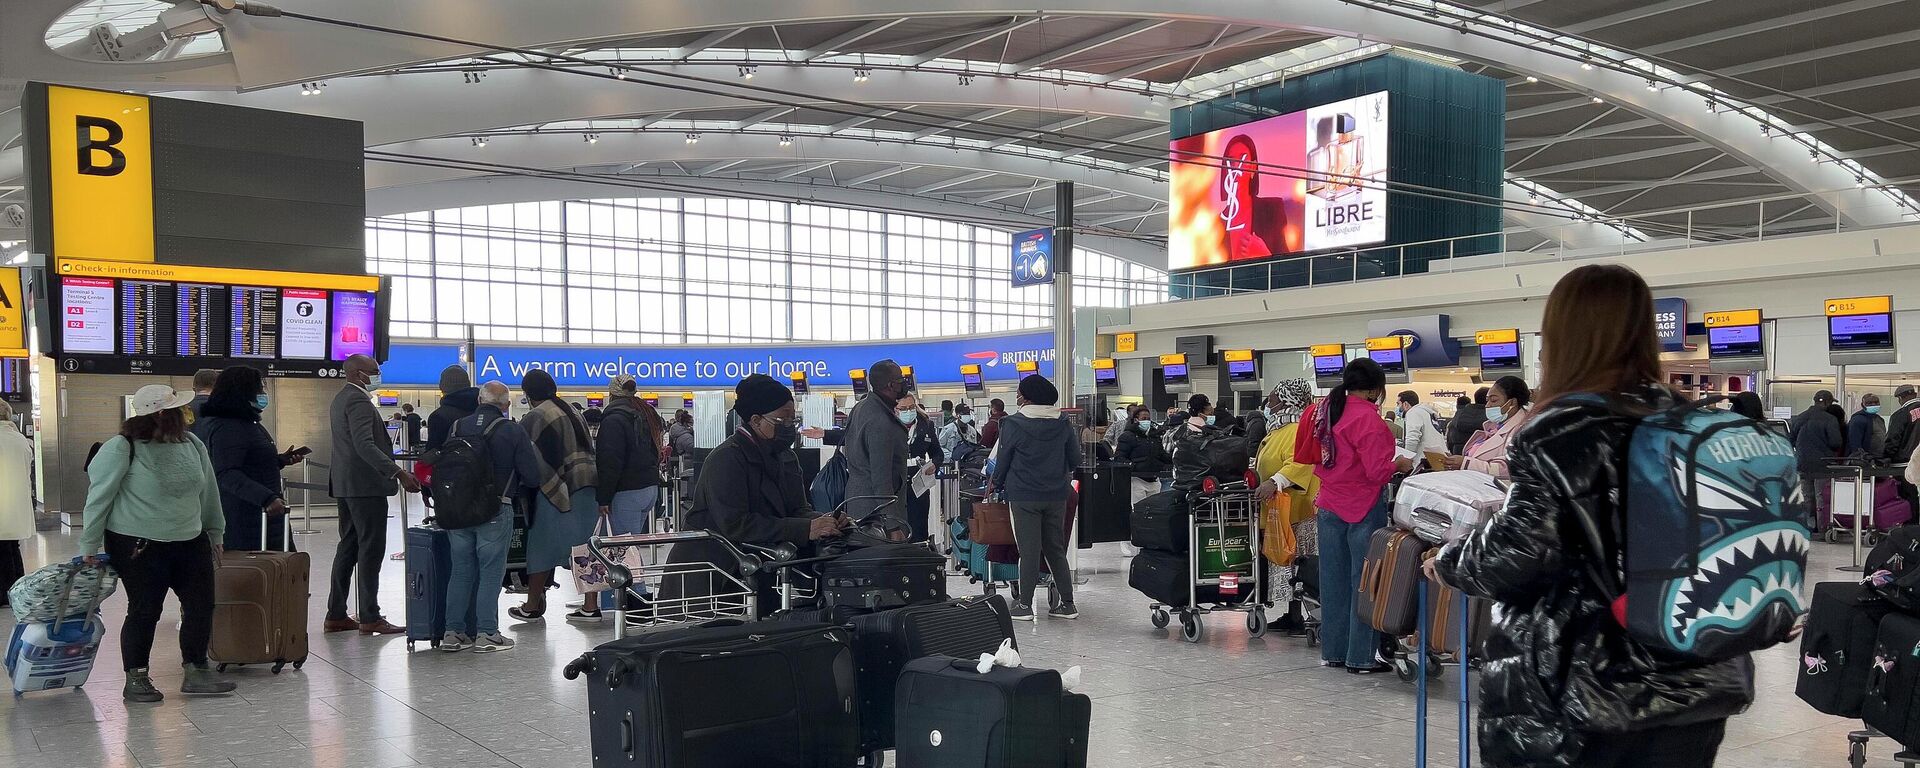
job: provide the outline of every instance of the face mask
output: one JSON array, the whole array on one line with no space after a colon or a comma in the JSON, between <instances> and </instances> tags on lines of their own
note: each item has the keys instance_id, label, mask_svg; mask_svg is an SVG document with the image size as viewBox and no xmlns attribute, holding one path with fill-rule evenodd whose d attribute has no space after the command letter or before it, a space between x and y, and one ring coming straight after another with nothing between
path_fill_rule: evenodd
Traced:
<instances>
[{"instance_id":1,"label":"face mask","mask_svg":"<svg viewBox=\"0 0 1920 768\"><path fill-rule=\"evenodd\" d=\"M381 374L377 373L368 374L366 386L368 388L376 388L380 386L382 382Z\"/></svg>"},{"instance_id":2,"label":"face mask","mask_svg":"<svg viewBox=\"0 0 1920 768\"><path fill-rule=\"evenodd\" d=\"M266 394L261 394L256 396L254 403L255 410L263 411L267 409L270 401Z\"/></svg>"},{"instance_id":3,"label":"face mask","mask_svg":"<svg viewBox=\"0 0 1920 768\"><path fill-rule=\"evenodd\" d=\"M1507 418L1507 414L1503 409L1497 408L1490 408L1486 417L1487 422L1497 425L1501 423Z\"/></svg>"},{"instance_id":4,"label":"face mask","mask_svg":"<svg viewBox=\"0 0 1920 768\"><path fill-rule=\"evenodd\" d=\"M1205 424L1208 426L1214 426L1216 422L1216 415L1212 414L1205 415Z\"/></svg>"},{"instance_id":5,"label":"face mask","mask_svg":"<svg viewBox=\"0 0 1920 768\"><path fill-rule=\"evenodd\" d=\"M1142 432L1150 431L1153 425L1152 419L1139 419L1136 423Z\"/></svg>"},{"instance_id":6,"label":"face mask","mask_svg":"<svg viewBox=\"0 0 1920 768\"><path fill-rule=\"evenodd\" d=\"M789 446L795 444L799 437L797 424L791 421L784 423L776 424L774 436L772 441L775 446Z\"/></svg>"},{"instance_id":7,"label":"face mask","mask_svg":"<svg viewBox=\"0 0 1920 768\"><path fill-rule=\"evenodd\" d=\"M918 413L915 409L906 411L897 412L897 419L904 425L913 425L917 419Z\"/></svg>"},{"instance_id":8,"label":"face mask","mask_svg":"<svg viewBox=\"0 0 1920 768\"><path fill-rule=\"evenodd\" d=\"M957 419L960 423L970 425L974 423L974 417L970 414L958 415Z\"/></svg>"},{"instance_id":9,"label":"face mask","mask_svg":"<svg viewBox=\"0 0 1920 768\"><path fill-rule=\"evenodd\" d=\"M1866 406L1864 410L1871 415L1878 415L1881 411L1881 406L1877 405L1873 405L1869 406Z\"/></svg>"}]
</instances>

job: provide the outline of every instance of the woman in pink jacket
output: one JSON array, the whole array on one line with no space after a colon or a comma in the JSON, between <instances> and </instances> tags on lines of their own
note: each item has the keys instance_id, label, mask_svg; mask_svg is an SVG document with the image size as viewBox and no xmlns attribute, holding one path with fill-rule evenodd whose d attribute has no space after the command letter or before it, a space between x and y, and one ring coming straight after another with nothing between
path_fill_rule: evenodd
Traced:
<instances>
[{"instance_id":1,"label":"woman in pink jacket","mask_svg":"<svg viewBox=\"0 0 1920 768\"><path fill-rule=\"evenodd\" d=\"M1504 480L1509 478L1507 455L1509 442L1525 423L1530 415L1531 392L1527 384L1517 376L1503 376L1488 391L1486 423L1467 443L1463 455L1449 456L1446 461L1447 468L1480 471Z\"/></svg>"},{"instance_id":2,"label":"woman in pink jacket","mask_svg":"<svg viewBox=\"0 0 1920 768\"><path fill-rule=\"evenodd\" d=\"M1357 616L1353 603L1371 536L1389 521L1385 490L1395 471L1411 470L1411 461L1396 457L1394 437L1380 415L1379 404L1384 397L1385 378L1381 367L1369 358L1351 360L1342 372L1342 382L1314 412L1313 432L1322 449L1315 475L1321 482L1316 498L1323 624L1321 631L1323 665L1367 675L1387 669L1376 656L1380 645L1378 634Z\"/></svg>"}]
</instances>

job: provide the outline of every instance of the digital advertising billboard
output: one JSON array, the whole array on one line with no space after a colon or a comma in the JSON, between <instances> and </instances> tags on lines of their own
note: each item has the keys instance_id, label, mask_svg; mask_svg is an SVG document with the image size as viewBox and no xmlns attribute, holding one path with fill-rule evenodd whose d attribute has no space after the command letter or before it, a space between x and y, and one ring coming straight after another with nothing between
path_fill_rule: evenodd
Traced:
<instances>
[{"instance_id":1,"label":"digital advertising billboard","mask_svg":"<svg viewBox=\"0 0 1920 768\"><path fill-rule=\"evenodd\" d=\"M1181 271L1252 262L1278 256L1377 244L1387 240L1388 94L1383 91L1175 140L1170 145L1169 268Z\"/></svg>"}]
</instances>

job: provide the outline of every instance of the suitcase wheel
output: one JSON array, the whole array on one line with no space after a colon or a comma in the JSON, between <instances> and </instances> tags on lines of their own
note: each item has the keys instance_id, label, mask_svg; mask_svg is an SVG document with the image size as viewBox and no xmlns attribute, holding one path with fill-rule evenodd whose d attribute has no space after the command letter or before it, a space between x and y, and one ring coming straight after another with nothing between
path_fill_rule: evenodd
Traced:
<instances>
[{"instance_id":1,"label":"suitcase wheel","mask_svg":"<svg viewBox=\"0 0 1920 768\"><path fill-rule=\"evenodd\" d=\"M1251 637L1259 638L1265 635L1269 627L1268 620L1263 607L1256 606L1253 610L1248 613L1246 624Z\"/></svg>"},{"instance_id":2,"label":"suitcase wheel","mask_svg":"<svg viewBox=\"0 0 1920 768\"><path fill-rule=\"evenodd\" d=\"M216 671L220 673L225 673L229 666L227 663L222 663L216 666Z\"/></svg>"},{"instance_id":3,"label":"suitcase wheel","mask_svg":"<svg viewBox=\"0 0 1920 768\"><path fill-rule=\"evenodd\" d=\"M295 670L299 670L303 668L305 660L304 658L291 663Z\"/></svg>"},{"instance_id":4,"label":"suitcase wheel","mask_svg":"<svg viewBox=\"0 0 1920 768\"><path fill-rule=\"evenodd\" d=\"M1866 761L1866 746L1868 739L1864 734L1856 732L1849 735L1849 767L1854 768L1864 768Z\"/></svg>"},{"instance_id":5,"label":"suitcase wheel","mask_svg":"<svg viewBox=\"0 0 1920 768\"><path fill-rule=\"evenodd\" d=\"M1204 624L1198 612L1186 611L1181 614L1182 639L1190 643L1197 643L1203 638L1205 633Z\"/></svg>"},{"instance_id":6,"label":"suitcase wheel","mask_svg":"<svg viewBox=\"0 0 1920 768\"><path fill-rule=\"evenodd\" d=\"M1397 677L1403 682L1414 682L1418 676L1417 664L1411 659L1402 656L1394 658L1392 665Z\"/></svg>"},{"instance_id":7,"label":"suitcase wheel","mask_svg":"<svg viewBox=\"0 0 1920 768\"><path fill-rule=\"evenodd\" d=\"M1171 617L1168 611L1163 608L1156 608L1151 609L1150 619L1154 627L1158 629L1165 629L1170 623Z\"/></svg>"},{"instance_id":8,"label":"suitcase wheel","mask_svg":"<svg viewBox=\"0 0 1920 768\"><path fill-rule=\"evenodd\" d=\"M272 674L278 675L286 665L287 662L281 661L275 663L270 670Z\"/></svg>"}]
</instances>

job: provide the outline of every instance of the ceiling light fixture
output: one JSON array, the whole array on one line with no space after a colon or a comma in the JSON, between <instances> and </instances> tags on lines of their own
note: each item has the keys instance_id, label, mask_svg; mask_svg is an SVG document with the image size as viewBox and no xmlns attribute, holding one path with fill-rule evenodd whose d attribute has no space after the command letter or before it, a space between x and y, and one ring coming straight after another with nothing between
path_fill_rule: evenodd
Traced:
<instances>
[{"instance_id":1,"label":"ceiling light fixture","mask_svg":"<svg viewBox=\"0 0 1920 768\"><path fill-rule=\"evenodd\" d=\"M478 84L484 77L485 73L477 70L470 70L463 72L464 81L468 84Z\"/></svg>"},{"instance_id":2,"label":"ceiling light fixture","mask_svg":"<svg viewBox=\"0 0 1920 768\"><path fill-rule=\"evenodd\" d=\"M1539 82L1539 79L1535 76L1526 76L1525 81L1529 84L1535 84Z\"/></svg>"},{"instance_id":3,"label":"ceiling light fixture","mask_svg":"<svg viewBox=\"0 0 1920 768\"><path fill-rule=\"evenodd\" d=\"M792 137L788 135L780 135L778 139L778 145L781 147L789 147L792 143Z\"/></svg>"},{"instance_id":4,"label":"ceiling light fixture","mask_svg":"<svg viewBox=\"0 0 1920 768\"><path fill-rule=\"evenodd\" d=\"M1596 95L1591 98L1591 103L1598 105L1604 103L1604 101L1601 97Z\"/></svg>"},{"instance_id":5,"label":"ceiling light fixture","mask_svg":"<svg viewBox=\"0 0 1920 768\"><path fill-rule=\"evenodd\" d=\"M1539 197L1530 195L1527 202L1531 205L1539 205Z\"/></svg>"},{"instance_id":6,"label":"ceiling light fixture","mask_svg":"<svg viewBox=\"0 0 1920 768\"><path fill-rule=\"evenodd\" d=\"M739 77L749 80L753 79L757 71L757 67L751 66L738 66Z\"/></svg>"},{"instance_id":7,"label":"ceiling light fixture","mask_svg":"<svg viewBox=\"0 0 1920 768\"><path fill-rule=\"evenodd\" d=\"M588 133L583 136L585 142L589 144L597 144L599 139L599 135L595 133Z\"/></svg>"},{"instance_id":8,"label":"ceiling light fixture","mask_svg":"<svg viewBox=\"0 0 1920 768\"><path fill-rule=\"evenodd\" d=\"M1582 60L1581 67L1583 71L1593 71L1594 66L1589 56L1585 55L1582 55Z\"/></svg>"},{"instance_id":9,"label":"ceiling light fixture","mask_svg":"<svg viewBox=\"0 0 1920 768\"><path fill-rule=\"evenodd\" d=\"M1866 180L1864 176L1856 176L1856 186L1862 188L1866 187Z\"/></svg>"},{"instance_id":10,"label":"ceiling light fixture","mask_svg":"<svg viewBox=\"0 0 1920 768\"><path fill-rule=\"evenodd\" d=\"M1657 92L1660 88L1654 79L1647 79L1646 86L1647 90Z\"/></svg>"},{"instance_id":11,"label":"ceiling light fixture","mask_svg":"<svg viewBox=\"0 0 1920 768\"><path fill-rule=\"evenodd\" d=\"M1719 105L1715 99L1710 97L1706 99L1706 109L1711 114L1716 113Z\"/></svg>"},{"instance_id":12,"label":"ceiling light fixture","mask_svg":"<svg viewBox=\"0 0 1920 768\"><path fill-rule=\"evenodd\" d=\"M696 133L687 133L685 136L685 144L690 145L697 144L700 138L700 134Z\"/></svg>"},{"instance_id":13,"label":"ceiling light fixture","mask_svg":"<svg viewBox=\"0 0 1920 768\"><path fill-rule=\"evenodd\" d=\"M969 74L961 74L957 76L958 84L961 86L969 86L972 82L972 76Z\"/></svg>"},{"instance_id":14,"label":"ceiling light fixture","mask_svg":"<svg viewBox=\"0 0 1920 768\"><path fill-rule=\"evenodd\" d=\"M1760 126L1760 130L1763 136L1771 137L1771 126L1763 122Z\"/></svg>"},{"instance_id":15,"label":"ceiling light fixture","mask_svg":"<svg viewBox=\"0 0 1920 768\"><path fill-rule=\"evenodd\" d=\"M472 142L473 146L477 148L483 148L487 146L488 142L488 138L483 136L473 137Z\"/></svg>"},{"instance_id":16,"label":"ceiling light fixture","mask_svg":"<svg viewBox=\"0 0 1920 768\"><path fill-rule=\"evenodd\" d=\"M626 71L620 67L609 67L609 72L617 78L622 80L626 79Z\"/></svg>"},{"instance_id":17,"label":"ceiling light fixture","mask_svg":"<svg viewBox=\"0 0 1920 768\"><path fill-rule=\"evenodd\" d=\"M853 81L857 83L866 82L870 76L870 71L863 68L857 68L853 70Z\"/></svg>"}]
</instances>

